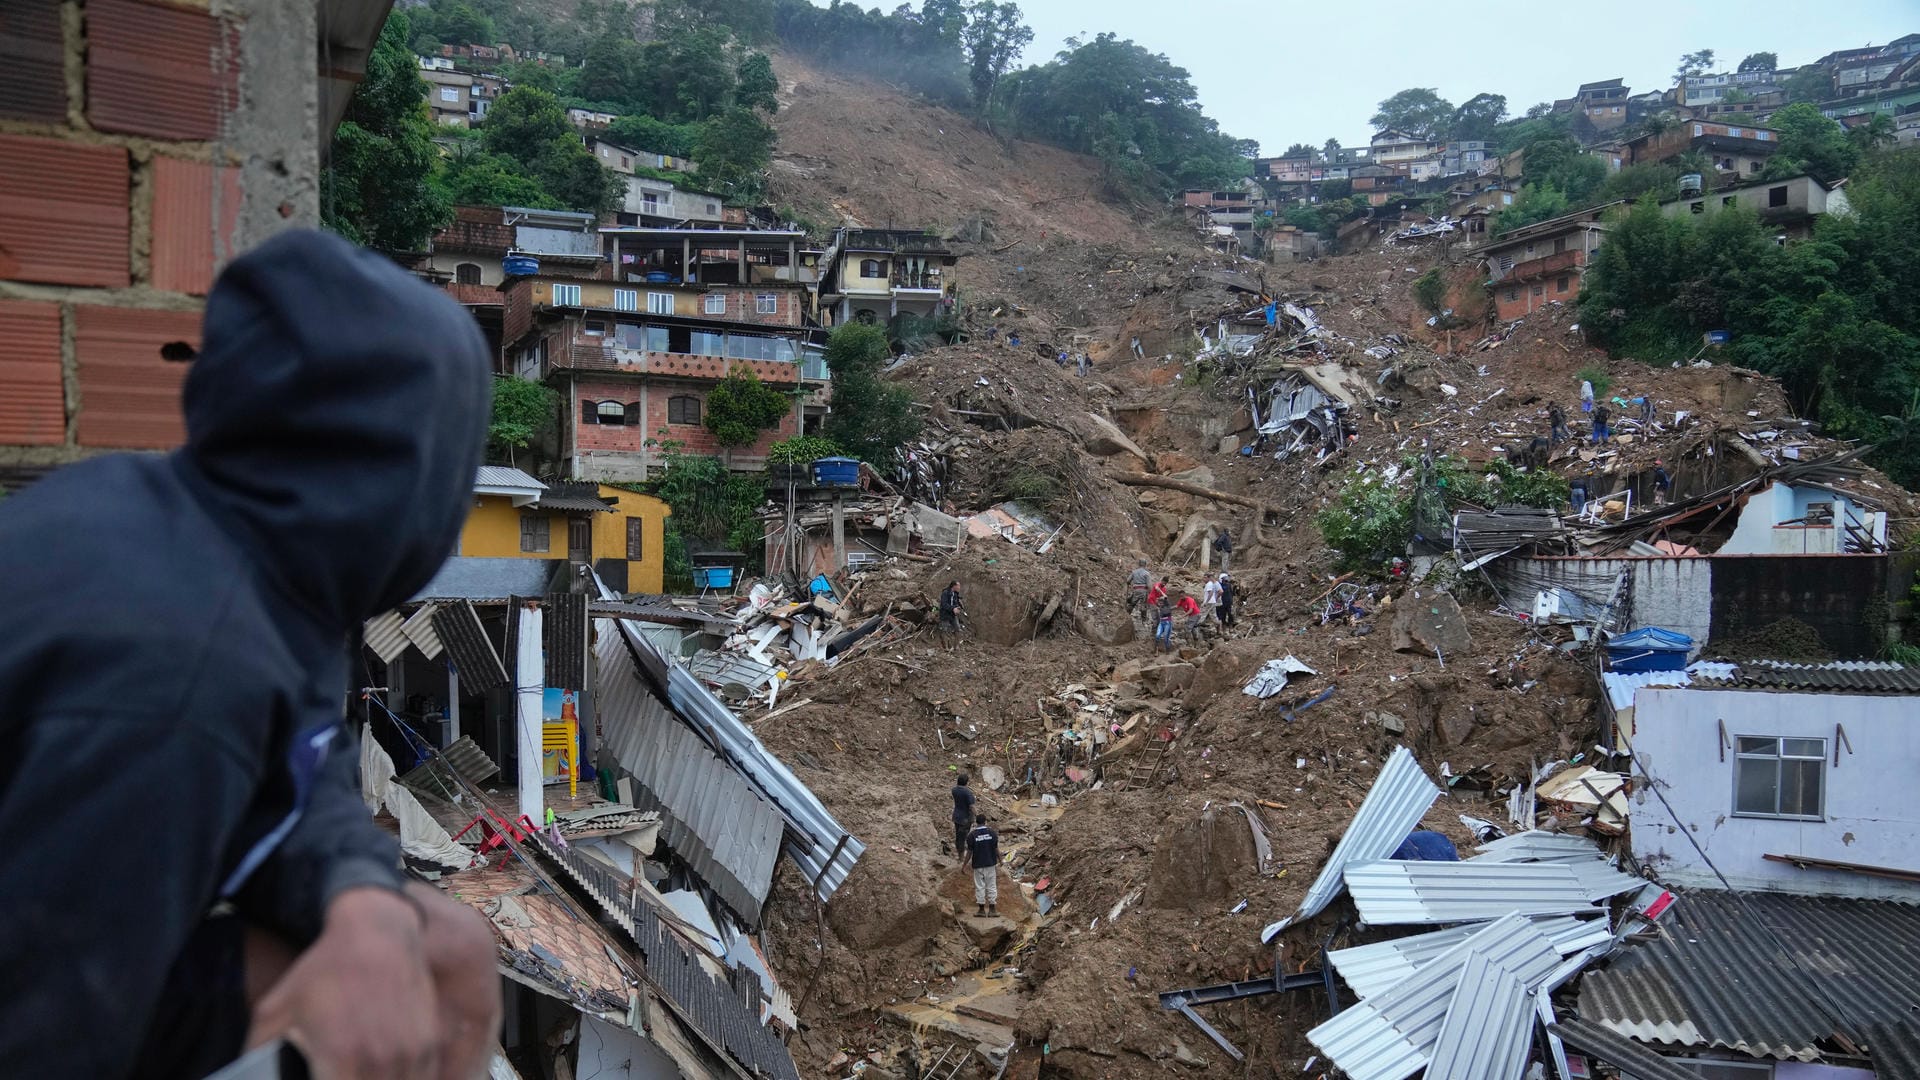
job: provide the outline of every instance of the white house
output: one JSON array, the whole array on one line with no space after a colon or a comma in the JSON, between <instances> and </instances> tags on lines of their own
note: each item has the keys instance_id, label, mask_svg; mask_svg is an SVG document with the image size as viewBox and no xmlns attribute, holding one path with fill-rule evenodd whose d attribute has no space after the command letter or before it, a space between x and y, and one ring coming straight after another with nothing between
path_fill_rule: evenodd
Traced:
<instances>
[{"instance_id":1,"label":"white house","mask_svg":"<svg viewBox=\"0 0 1920 1080\"><path fill-rule=\"evenodd\" d=\"M1640 782L1633 793L1632 840L1635 857L1667 884L1687 887L1751 890L1920 902L1920 806L1910 794L1920 759L1920 670L1872 660L1800 665L1761 661L1742 663L1723 679L1692 678L1690 687L1640 687L1634 695L1632 743Z\"/></svg>"},{"instance_id":2,"label":"white house","mask_svg":"<svg viewBox=\"0 0 1920 1080\"><path fill-rule=\"evenodd\" d=\"M1825 487L1776 483L1751 496L1741 511L1736 528L1717 554L1838 554L1863 549L1860 538L1871 538L1878 550L1885 550L1887 523L1886 513L1868 510L1852 501L1845 493Z\"/></svg>"}]
</instances>

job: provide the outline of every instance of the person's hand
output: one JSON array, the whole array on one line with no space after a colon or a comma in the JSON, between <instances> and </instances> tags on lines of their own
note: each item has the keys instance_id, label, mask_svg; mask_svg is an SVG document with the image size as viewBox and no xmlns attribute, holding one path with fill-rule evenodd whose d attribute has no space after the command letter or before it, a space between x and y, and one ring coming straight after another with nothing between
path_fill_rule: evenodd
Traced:
<instances>
[{"instance_id":1,"label":"person's hand","mask_svg":"<svg viewBox=\"0 0 1920 1080\"><path fill-rule=\"evenodd\" d=\"M313 1080L398 1080L439 1075L440 1019L435 987L426 954L422 912L411 901L383 888L365 887L343 891L329 905L322 933L254 1007L249 1048L282 1037L305 1056Z\"/></svg>"},{"instance_id":2,"label":"person's hand","mask_svg":"<svg viewBox=\"0 0 1920 1080\"><path fill-rule=\"evenodd\" d=\"M436 888L416 882L407 886L408 894L418 902L424 921L423 941L428 967L436 988L440 1038L440 1080L472 1080L486 1075L501 1023L502 1005L499 976L496 970L497 946L487 922L473 908L454 900Z\"/></svg>"}]
</instances>

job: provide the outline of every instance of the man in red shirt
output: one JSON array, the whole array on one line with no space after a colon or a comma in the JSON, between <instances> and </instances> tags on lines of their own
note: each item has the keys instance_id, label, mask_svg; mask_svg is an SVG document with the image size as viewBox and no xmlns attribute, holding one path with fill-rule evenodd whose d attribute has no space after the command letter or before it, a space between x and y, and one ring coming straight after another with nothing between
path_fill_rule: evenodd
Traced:
<instances>
[{"instance_id":1,"label":"man in red shirt","mask_svg":"<svg viewBox=\"0 0 1920 1080\"><path fill-rule=\"evenodd\" d=\"M1190 594L1183 593L1175 609L1185 617L1184 631L1189 640L1197 642L1202 640L1204 621L1201 608L1197 600Z\"/></svg>"}]
</instances>

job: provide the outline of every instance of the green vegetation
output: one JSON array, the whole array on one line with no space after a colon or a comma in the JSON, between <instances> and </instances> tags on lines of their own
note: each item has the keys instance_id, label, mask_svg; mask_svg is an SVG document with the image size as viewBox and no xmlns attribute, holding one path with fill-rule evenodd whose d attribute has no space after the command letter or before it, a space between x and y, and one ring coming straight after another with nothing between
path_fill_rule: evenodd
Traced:
<instances>
[{"instance_id":1,"label":"green vegetation","mask_svg":"<svg viewBox=\"0 0 1920 1080\"><path fill-rule=\"evenodd\" d=\"M329 163L321 179L322 224L357 243L386 250L417 249L452 216L444 192L425 183L438 155L432 142L433 126L425 101L427 90L407 43L409 23L405 14L395 13L386 24L368 61L366 78L353 94L345 118L333 135Z\"/></svg>"},{"instance_id":2,"label":"green vegetation","mask_svg":"<svg viewBox=\"0 0 1920 1080\"><path fill-rule=\"evenodd\" d=\"M991 0L974 0L966 7L966 18L960 29L960 42L965 54L968 76L976 109L984 112L991 103L995 90L1019 53L1033 38L1033 31L1021 22L1022 14L1016 3Z\"/></svg>"},{"instance_id":3,"label":"green vegetation","mask_svg":"<svg viewBox=\"0 0 1920 1080\"><path fill-rule=\"evenodd\" d=\"M1860 162L1862 148L1838 123L1826 117L1813 104L1797 103L1786 106L1772 115L1768 124L1780 133L1779 151L1769 160L1761 175L1765 179L1778 179L1806 173L1827 184L1849 176Z\"/></svg>"},{"instance_id":4,"label":"green vegetation","mask_svg":"<svg viewBox=\"0 0 1920 1080\"><path fill-rule=\"evenodd\" d=\"M770 446L766 461L773 465L800 465L810 463L821 458L841 455L840 447L832 439L816 436L796 436L791 438L775 442Z\"/></svg>"},{"instance_id":5,"label":"green vegetation","mask_svg":"<svg viewBox=\"0 0 1920 1080\"><path fill-rule=\"evenodd\" d=\"M525 449L554 424L559 403L558 392L541 383L513 377L496 377L493 381L490 423L488 429L488 455L490 460L512 462L515 450Z\"/></svg>"},{"instance_id":6,"label":"green vegetation","mask_svg":"<svg viewBox=\"0 0 1920 1080\"><path fill-rule=\"evenodd\" d=\"M1391 558L1404 554L1415 533L1416 519L1429 520L1428 510L1416 510L1416 505L1427 501L1438 518L1461 506L1489 508L1516 505L1546 508L1565 505L1570 493L1566 479L1549 470L1523 472L1499 458L1476 470L1459 457L1436 458L1430 470L1423 470L1418 459L1410 456L1402 460L1400 467L1416 479L1404 492L1382 481L1377 471L1350 473L1335 503L1316 515L1315 522L1329 548L1339 554L1343 568L1361 570L1378 569Z\"/></svg>"},{"instance_id":7,"label":"green vegetation","mask_svg":"<svg viewBox=\"0 0 1920 1080\"><path fill-rule=\"evenodd\" d=\"M1868 151L1847 188L1853 213L1819 217L1811 239L1782 245L1753 213L1736 207L1701 216L1668 217L1648 198L1615 220L1583 283L1578 314L1591 339L1617 354L1661 363L1686 359L1698 353L1705 330L1727 330L1730 360L1780 377L1797 412L1818 420L1830 436L1873 442L1878 448L1871 460L1905 486L1920 483L1920 445L1908 416L1920 382L1920 151ZM1818 132L1800 132L1798 145L1828 146Z\"/></svg>"},{"instance_id":8,"label":"green vegetation","mask_svg":"<svg viewBox=\"0 0 1920 1080\"><path fill-rule=\"evenodd\" d=\"M922 423L912 407L911 397L904 388L886 383L880 378L881 367L891 355L886 332L880 328L851 321L835 329L829 339L825 358L832 378L833 408L825 433L850 455L879 466L891 462L894 448L918 435Z\"/></svg>"},{"instance_id":9,"label":"green vegetation","mask_svg":"<svg viewBox=\"0 0 1920 1080\"><path fill-rule=\"evenodd\" d=\"M1611 377L1602 366L1590 365L1579 370L1576 374L1576 379L1584 382L1592 387L1596 399L1603 398L1612 385Z\"/></svg>"},{"instance_id":10,"label":"green vegetation","mask_svg":"<svg viewBox=\"0 0 1920 1080\"><path fill-rule=\"evenodd\" d=\"M664 451L664 470L643 488L668 503L673 512L666 522L665 567L668 576L680 581L690 577L689 552L705 548L721 548L746 553L751 570L756 573L763 559L763 534L757 511L764 500L763 476L733 474L718 457L686 453L680 444L669 441L654 444Z\"/></svg>"},{"instance_id":11,"label":"green vegetation","mask_svg":"<svg viewBox=\"0 0 1920 1080\"><path fill-rule=\"evenodd\" d=\"M1428 138L1442 138L1447 135L1455 112L1454 106L1441 97L1432 88L1410 88L1396 93L1379 103L1379 108L1370 121L1376 131L1391 129L1411 135Z\"/></svg>"},{"instance_id":12,"label":"green vegetation","mask_svg":"<svg viewBox=\"0 0 1920 1080\"><path fill-rule=\"evenodd\" d=\"M777 427L793 406L788 396L763 384L752 370L743 364L734 368L707 393L705 426L723 446L730 450L756 442L764 431Z\"/></svg>"},{"instance_id":13,"label":"green vegetation","mask_svg":"<svg viewBox=\"0 0 1920 1080\"><path fill-rule=\"evenodd\" d=\"M1417 302L1431 315L1438 317L1445 311L1448 286L1441 266L1434 266L1412 282L1412 292Z\"/></svg>"}]
</instances>

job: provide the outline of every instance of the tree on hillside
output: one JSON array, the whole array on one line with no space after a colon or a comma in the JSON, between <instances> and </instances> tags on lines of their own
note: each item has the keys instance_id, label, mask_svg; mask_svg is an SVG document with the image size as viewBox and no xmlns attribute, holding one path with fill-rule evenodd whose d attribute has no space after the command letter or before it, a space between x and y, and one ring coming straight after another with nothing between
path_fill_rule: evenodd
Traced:
<instances>
[{"instance_id":1,"label":"tree on hillside","mask_svg":"<svg viewBox=\"0 0 1920 1080\"><path fill-rule=\"evenodd\" d=\"M1858 148L1864 151L1886 148L1895 142L1897 129L1894 120L1888 113L1876 111L1863 123L1847 129L1845 133L1848 140Z\"/></svg>"},{"instance_id":2,"label":"tree on hillside","mask_svg":"<svg viewBox=\"0 0 1920 1080\"><path fill-rule=\"evenodd\" d=\"M1569 211L1569 199L1560 188L1547 184L1528 183L1523 186L1512 202L1495 216L1492 235L1498 236L1522 227L1561 216Z\"/></svg>"},{"instance_id":3,"label":"tree on hillside","mask_svg":"<svg viewBox=\"0 0 1920 1080\"><path fill-rule=\"evenodd\" d=\"M1410 88L1399 92L1380 102L1378 110L1370 120L1376 131L1395 130L1424 138L1443 137L1454 117L1455 107L1430 88Z\"/></svg>"},{"instance_id":4,"label":"tree on hillside","mask_svg":"<svg viewBox=\"0 0 1920 1080\"><path fill-rule=\"evenodd\" d=\"M1769 123L1779 134L1779 147L1761 174L1767 179L1779 179L1805 172L1823 183L1832 183L1849 175L1859 160L1860 151L1837 122L1825 116L1812 103L1794 103L1773 113Z\"/></svg>"},{"instance_id":5,"label":"tree on hillside","mask_svg":"<svg viewBox=\"0 0 1920 1080\"><path fill-rule=\"evenodd\" d=\"M1675 76L1676 82L1710 73L1714 63L1714 49L1702 49L1684 54L1678 60Z\"/></svg>"},{"instance_id":6,"label":"tree on hillside","mask_svg":"<svg viewBox=\"0 0 1920 1080\"><path fill-rule=\"evenodd\" d=\"M450 217L450 207L442 193L426 183L438 156L432 140L433 126L425 101L427 91L408 43L409 21L404 13L391 14L368 61L366 77L353 93L345 118L333 135L328 165L321 177L322 224L356 243L384 250L418 250Z\"/></svg>"},{"instance_id":7,"label":"tree on hillside","mask_svg":"<svg viewBox=\"0 0 1920 1080\"><path fill-rule=\"evenodd\" d=\"M619 176L606 169L578 138L567 119L565 108L551 93L527 87L517 87L496 99L482 128L482 145L487 153L515 162L523 173L566 209L602 214L617 205L625 189Z\"/></svg>"},{"instance_id":8,"label":"tree on hillside","mask_svg":"<svg viewBox=\"0 0 1920 1080\"><path fill-rule=\"evenodd\" d=\"M695 153L701 182L733 201L748 201L759 197L765 171L770 162L776 135L771 126L754 111L743 108L734 108L705 122Z\"/></svg>"},{"instance_id":9,"label":"tree on hillside","mask_svg":"<svg viewBox=\"0 0 1920 1080\"><path fill-rule=\"evenodd\" d=\"M1285 159L1313 159L1316 155L1314 148L1308 144L1297 142L1290 145L1280 156Z\"/></svg>"},{"instance_id":10,"label":"tree on hillside","mask_svg":"<svg viewBox=\"0 0 1920 1080\"><path fill-rule=\"evenodd\" d=\"M608 138L618 145L676 157L693 158L700 140L706 132L704 126L698 123L672 124L641 113L621 115L608 128Z\"/></svg>"},{"instance_id":11,"label":"tree on hillside","mask_svg":"<svg viewBox=\"0 0 1920 1080\"><path fill-rule=\"evenodd\" d=\"M487 452L490 461L513 464L516 450L524 450L554 424L559 401L558 392L542 383L514 377L496 377L493 381Z\"/></svg>"},{"instance_id":12,"label":"tree on hillside","mask_svg":"<svg viewBox=\"0 0 1920 1080\"><path fill-rule=\"evenodd\" d=\"M1769 51L1751 53L1740 61L1736 69L1737 73L1769 73L1777 70L1778 65L1776 53Z\"/></svg>"},{"instance_id":13,"label":"tree on hillside","mask_svg":"<svg viewBox=\"0 0 1920 1080\"><path fill-rule=\"evenodd\" d=\"M622 103L630 101L634 89L640 84L643 61L641 46L628 34L611 33L597 37L588 48L579 76L578 91L581 98L596 102Z\"/></svg>"},{"instance_id":14,"label":"tree on hillside","mask_svg":"<svg viewBox=\"0 0 1920 1080\"><path fill-rule=\"evenodd\" d=\"M1321 151L1324 159L1330 162L1334 160L1341 148L1339 140L1335 138L1330 138L1321 146Z\"/></svg>"},{"instance_id":15,"label":"tree on hillside","mask_svg":"<svg viewBox=\"0 0 1920 1080\"><path fill-rule=\"evenodd\" d=\"M737 72L735 103L738 107L773 114L779 109L776 94L778 88L778 81L768 56L759 52L751 52L740 62Z\"/></svg>"},{"instance_id":16,"label":"tree on hillside","mask_svg":"<svg viewBox=\"0 0 1920 1080\"><path fill-rule=\"evenodd\" d=\"M1449 138L1456 141L1492 141L1498 126L1507 118L1507 102L1503 95L1482 92L1467 100L1455 110L1448 133Z\"/></svg>"},{"instance_id":17,"label":"tree on hillside","mask_svg":"<svg viewBox=\"0 0 1920 1080\"><path fill-rule=\"evenodd\" d=\"M1821 102L1832 96L1833 84L1831 73L1812 64L1801 66L1782 86L1789 102Z\"/></svg>"},{"instance_id":18,"label":"tree on hillside","mask_svg":"<svg viewBox=\"0 0 1920 1080\"><path fill-rule=\"evenodd\" d=\"M891 462L894 449L917 435L922 425L905 388L883 382L879 371L891 354L886 332L881 328L850 321L835 329L829 338L825 358L831 374L834 406L825 433L850 454L877 466Z\"/></svg>"},{"instance_id":19,"label":"tree on hillside","mask_svg":"<svg viewBox=\"0 0 1920 1080\"><path fill-rule=\"evenodd\" d=\"M564 209L563 205L547 193L535 179L512 158L466 145L443 159L431 182L436 191L451 205L490 206L514 206L541 209Z\"/></svg>"},{"instance_id":20,"label":"tree on hillside","mask_svg":"<svg viewBox=\"0 0 1920 1080\"><path fill-rule=\"evenodd\" d=\"M976 108L984 111L1000 81L1024 47L1032 41L1034 32L1022 22L1023 15L1017 3L992 0L973 0L966 9L967 17L961 32L961 42L967 62L969 79Z\"/></svg>"}]
</instances>

